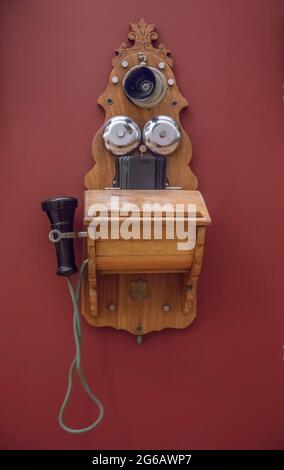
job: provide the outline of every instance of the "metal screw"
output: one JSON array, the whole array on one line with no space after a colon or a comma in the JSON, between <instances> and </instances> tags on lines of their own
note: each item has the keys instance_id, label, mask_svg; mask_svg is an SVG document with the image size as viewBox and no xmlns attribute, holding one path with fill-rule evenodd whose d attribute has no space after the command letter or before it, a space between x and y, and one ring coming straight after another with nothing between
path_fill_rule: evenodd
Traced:
<instances>
[{"instance_id":1,"label":"metal screw","mask_svg":"<svg viewBox=\"0 0 284 470\"><path fill-rule=\"evenodd\" d=\"M177 102L175 99L171 101L171 105L175 107L176 107L178 103Z\"/></svg>"},{"instance_id":2,"label":"metal screw","mask_svg":"<svg viewBox=\"0 0 284 470\"><path fill-rule=\"evenodd\" d=\"M143 145L140 145L139 149L141 153L145 153L147 151L147 147L146 146L142 144Z\"/></svg>"},{"instance_id":3,"label":"metal screw","mask_svg":"<svg viewBox=\"0 0 284 470\"><path fill-rule=\"evenodd\" d=\"M136 339L138 345L141 345L143 341L143 336L142 335L138 335Z\"/></svg>"},{"instance_id":4,"label":"metal screw","mask_svg":"<svg viewBox=\"0 0 284 470\"><path fill-rule=\"evenodd\" d=\"M119 81L118 77L117 76L113 76L112 78L112 82L113 84L117 84Z\"/></svg>"},{"instance_id":5,"label":"metal screw","mask_svg":"<svg viewBox=\"0 0 284 470\"><path fill-rule=\"evenodd\" d=\"M150 84L150 83L145 81L142 85L143 92L144 91L146 92L149 91L151 85Z\"/></svg>"},{"instance_id":6,"label":"metal screw","mask_svg":"<svg viewBox=\"0 0 284 470\"><path fill-rule=\"evenodd\" d=\"M159 135L161 138L165 138L167 135L167 134L166 130L162 130L159 134Z\"/></svg>"},{"instance_id":7,"label":"metal screw","mask_svg":"<svg viewBox=\"0 0 284 470\"><path fill-rule=\"evenodd\" d=\"M168 78L168 84L169 86L173 86L174 85L174 81L171 77L169 80Z\"/></svg>"},{"instance_id":8,"label":"metal screw","mask_svg":"<svg viewBox=\"0 0 284 470\"><path fill-rule=\"evenodd\" d=\"M160 62L159 64L159 68L163 70L165 67L165 63L164 62Z\"/></svg>"},{"instance_id":9,"label":"metal screw","mask_svg":"<svg viewBox=\"0 0 284 470\"><path fill-rule=\"evenodd\" d=\"M145 54L140 54L142 53L138 54L138 58L139 62L144 62L146 63L147 58Z\"/></svg>"},{"instance_id":10,"label":"metal screw","mask_svg":"<svg viewBox=\"0 0 284 470\"><path fill-rule=\"evenodd\" d=\"M113 103L113 99L111 98L107 98L106 102L108 103L106 104L112 105Z\"/></svg>"},{"instance_id":11,"label":"metal screw","mask_svg":"<svg viewBox=\"0 0 284 470\"><path fill-rule=\"evenodd\" d=\"M109 304L108 309L111 311L115 311L116 309L116 305L112 303L113 304Z\"/></svg>"},{"instance_id":12,"label":"metal screw","mask_svg":"<svg viewBox=\"0 0 284 470\"><path fill-rule=\"evenodd\" d=\"M123 129L119 129L121 130L118 130L117 134L119 138L121 138L125 136L125 131Z\"/></svg>"},{"instance_id":13,"label":"metal screw","mask_svg":"<svg viewBox=\"0 0 284 470\"><path fill-rule=\"evenodd\" d=\"M170 305L166 304L163 306L164 313L165 312L169 312L171 309Z\"/></svg>"},{"instance_id":14,"label":"metal screw","mask_svg":"<svg viewBox=\"0 0 284 470\"><path fill-rule=\"evenodd\" d=\"M121 64L121 65L123 68L127 68L128 66L128 61L124 60L126 61L122 61Z\"/></svg>"}]
</instances>

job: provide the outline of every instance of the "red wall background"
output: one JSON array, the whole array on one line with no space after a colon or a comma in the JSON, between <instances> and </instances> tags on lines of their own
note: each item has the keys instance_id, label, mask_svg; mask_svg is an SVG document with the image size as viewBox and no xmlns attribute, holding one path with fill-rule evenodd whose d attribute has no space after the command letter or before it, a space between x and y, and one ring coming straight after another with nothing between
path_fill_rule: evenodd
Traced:
<instances>
[{"instance_id":1,"label":"red wall background","mask_svg":"<svg viewBox=\"0 0 284 470\"><path fill-rule=\"evenodd\" d=\"M283 248L284 149L282 84L284 80L284 6L282 0L176 0L172 2L145 0L139 3L131 1L53 0L1 0L1 72L0 76L1 130L1 339L1 448L24 449L227 448L283 448L284 407L283 402L284 383ZM190 108L184 112L183 123L191 138L194 152L192 162L213 219L213 224L208 230L203 269L199 285L198 317L192 327L182 331L170 330L147 336L142 347L137 347L133 335L108 329L94 329L84 324L84 362L87 375L106 408L105 420L98 429L86 435L72 436L64 433L57 425L57 413L65 392L67 372L74 350L72 334L72 308L64 280L55 276L54 248L47 240L48 223L39 203L47 197L64 194L77 196L81 203L76 224L81 227L83 178L92 165L91 139L105 116L95 103L108 81L113 51L127 36L129 22L139 20L141 16L157 25L161 40L171 49L181 90L190 102ZM69 423L86 425L94 416L93 407L78 387L74 393L68 415Z\"/></svg>"}]
</instances>

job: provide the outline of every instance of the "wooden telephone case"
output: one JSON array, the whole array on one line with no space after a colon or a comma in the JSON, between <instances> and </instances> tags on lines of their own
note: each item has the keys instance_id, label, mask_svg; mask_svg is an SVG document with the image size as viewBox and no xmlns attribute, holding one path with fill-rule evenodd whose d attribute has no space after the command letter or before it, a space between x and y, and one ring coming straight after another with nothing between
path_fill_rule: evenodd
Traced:
<instances>
[{"instance_id":1,"label":"wooden telephone case","mask_svg":"<svg viewBox=\"0 0 284 470\"><path fill-rule=\"evenodd\" d=\"M175 152L167 157L167 174L170 187L178 187L182 189L145 190L125 189L104 189L110 187L114 178L115 166L114 158L104 145L101 128L96 134L92 144L92 152L95 164L85 177L84 223L87 228L91 221L88 210L94 202L101 202L109 206L110 196L118 196L120 201L126 203L134 203L141 208L146 201L163 203L168 202L174 204L196 204L196 244L193 249L185 251L177 249L177 239L169 240L165 238L165 219L162 223L163 234L161 239L142 239L94 240L88 236L86 247L86 255L88 259L88 268L83 280L81 306L82 314L90 324L98 327L107 326L125 330L138 336L154 331L159 331L165 328L184 328L191 324L196 316L197 292L197 285L202 263L206 227L211 221L203 197L197 189L197 179L189 166L192 155L192 149L189 137L181 126L180 113L188 104L177 86L170 52L162 44L155 48L153 42L159 37L153 24L147 24L143 19L137 24L130 24L129 40L133 43L132 47L122 43L112 61L113 66L107 87L98 100L98 104L104 109L106 121L113 116L122 115L128 116L135 120L141 128L151 118L160 115L170 116L179 124L181 131L180 145ZM126 72L140 63L142 57L149 67L158 68L165 76L167 87L165 95L161 102L149 109L139 107L129 100L124 92L122 85Z\"/></svg>"}]
</instances>

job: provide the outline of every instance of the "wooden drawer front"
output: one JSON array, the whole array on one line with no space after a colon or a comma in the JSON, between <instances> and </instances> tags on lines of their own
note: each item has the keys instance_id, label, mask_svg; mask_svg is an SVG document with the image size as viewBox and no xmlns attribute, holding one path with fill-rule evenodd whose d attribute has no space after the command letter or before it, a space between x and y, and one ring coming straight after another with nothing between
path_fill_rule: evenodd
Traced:
<instances>
[{"instance_id":1,"label":"wooden drawer front","mask_svg":"<svg viewBox=\"0 0 284 470\"><path fill-rule=\"evenodd\" d=\"M100 240L96 242L96 269L101 272L107 271L116 272L130 271L134 272L141 271L160 271L186 270L192 265L194 253L194 250L186 251L177 250L177 240L128 240Z\"/></svg>"}]
</instances>

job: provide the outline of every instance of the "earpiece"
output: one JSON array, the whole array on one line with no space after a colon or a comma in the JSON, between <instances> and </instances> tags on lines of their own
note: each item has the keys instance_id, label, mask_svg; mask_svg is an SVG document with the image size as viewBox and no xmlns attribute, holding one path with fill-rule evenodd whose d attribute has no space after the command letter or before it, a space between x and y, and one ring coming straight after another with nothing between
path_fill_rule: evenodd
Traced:
<instances>
[{"instance_id":1,"label":"earpiece","mask_svg":"<svg viewBox=\"0 0 284 470\"><path fill-rule=\"evenodd\" d=\"M166 91L166 80L163 74L158 69L139 64L128 71L124 78L123 87L125 93L129 100L139 107L150 108L156 105L164 98Z\"/></svg>"},{"instance_id":2,"label":"earpiece","mask_svg":"<svg viewBox=\"0 0 284 470\"><path fill-rule=\"evenodd\" d=\"M161 155L169 155L175 151L179 145L181 136L181 132L179 127L176 121L168 116L160 115L149 120L145 125L143 131L143 140L145 144L153 153Z\"/></svg>"},{"instance_id":3,"label":"earpiece","mask_svg":"<svg viewBox=\"0 0 284 470\"><path fill-rule=\"evenodd\" d=\"M138 125L130 118L126 116L116 116L109 119L105 124L103 130L103 137L105 146L112 154L120 156L125 155L133 150L138 147L141 139L141 131Z\"/></svg>"},{"instance_id":4,"label":"earpiece","mask_svg":"<svg viewBox=\"0 0 284 470\"><path fill-rule=\"evenodd\" d=\"M50 199L42 202L41 206L43 211L46 212L50 221L52 230L58 230L62 233L71 232L73 231L73 224L74 216L78 203L77 199L73 197L57 197L59 198ZM77 272L77 267L76 267L74 251L73 240L69 238L63 238L55 243L57 262L57 274L63 276L69 276Z\"/></svg>"}]
</instances>

